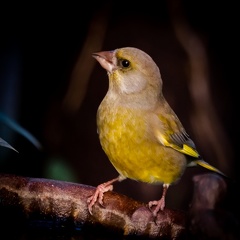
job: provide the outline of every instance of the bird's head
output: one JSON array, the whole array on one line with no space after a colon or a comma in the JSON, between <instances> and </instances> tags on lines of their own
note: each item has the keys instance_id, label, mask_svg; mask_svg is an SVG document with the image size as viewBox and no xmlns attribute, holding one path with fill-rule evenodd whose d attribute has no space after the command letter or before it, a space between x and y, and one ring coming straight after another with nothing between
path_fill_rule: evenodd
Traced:
<instances>
[{"instance_id":1,"label":"bird's head","mask_svg":"<svg viewBox=\"0 0 240 240\"><path fill-rule=\"evenodd\" d=\"M140 49L129 47L121 48L112 51L106 51L94 53L93 56L107 72L109 77L109 89L117 92L121 94L128 95L142 93L146 93L154 95L159 95L162 91L162 81L159 69L158 67L151 57Z\"/></svg>"}]
</instances>

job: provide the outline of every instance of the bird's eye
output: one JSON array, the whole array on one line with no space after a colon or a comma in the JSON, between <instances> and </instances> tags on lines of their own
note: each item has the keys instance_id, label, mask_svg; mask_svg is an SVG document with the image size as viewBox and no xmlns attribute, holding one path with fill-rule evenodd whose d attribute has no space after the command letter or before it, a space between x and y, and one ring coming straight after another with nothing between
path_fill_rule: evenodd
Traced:
<instances>
[{"instance_id":1,"label":"bird's eye","mask_svg":"<svg viewBox=\"0 0 240 240\"><path fill-rule=\"evenodd\" d=\"M120 61L120 65L124 68L128 68L130 66L130 62L129 61L125 59L121 59Z\"/></svg>"}]
</instances>

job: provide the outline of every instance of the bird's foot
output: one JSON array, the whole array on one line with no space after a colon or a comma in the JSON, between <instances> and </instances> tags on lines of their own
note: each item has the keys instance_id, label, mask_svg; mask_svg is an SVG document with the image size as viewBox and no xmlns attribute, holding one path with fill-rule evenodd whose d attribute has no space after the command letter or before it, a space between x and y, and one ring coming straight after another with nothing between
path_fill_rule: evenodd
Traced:
<instances>
[{"instance_id":1,"label":"bird's foot","mask_svg":"<svg viewBox=\"0 0 240 240\"><path fill-rule=\"evenodd\" d=\"M152 210L153 216L156 217L158 212L161 210L162 211L164 210L165 206L165 199L163 196L160 200L156 201L150 201L148 204L149 209ZM154 206L156 206L154 210L150 209Z\"/></svg>"},{"instance_id":2,"label":"bird's foot","mask_svg":"<svg viewBox=\"0 0 240 240\"><path fill-rule=\"evenodd\" d=\"M156 206L154 210L152 212L154 217L156 217L158 212L159 212L159 210L163 211L165 207L165 198L169 185L170 184L163 184L163 191L161 199L157 201L150 201L148 204L148 205L151 210L152 206Z\"/></svg>"},{"instance_id":3,"label":"bird's foot","mask_svg":"<svg viewBox=\"0 0 240 240\"><path fill-rule=\"evenodd\" d=\"M97 186L95 193L90 197L87 200L88 205L88 209L91 215L92 215L92 211L93 205L97 202L101 205L103 206L103 197L104 193L108 191L112 191L113 189L113 185L108 182L101 184Z\"/></svg>"}]
</instances>

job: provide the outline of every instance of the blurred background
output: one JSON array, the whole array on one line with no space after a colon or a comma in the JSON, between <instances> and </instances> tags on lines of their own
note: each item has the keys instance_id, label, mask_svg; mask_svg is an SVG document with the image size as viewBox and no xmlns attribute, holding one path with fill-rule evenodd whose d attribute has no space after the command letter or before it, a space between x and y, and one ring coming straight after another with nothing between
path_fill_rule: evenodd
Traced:
<instances>
[{"instance_id":1,"label":"blurred background","mask_svg":"<svg viewBox=\"0 0 240 240\"><path fill-rule=\"evenodd\" d=\"M164 0L139 3L106 1L88 2L64 2L53 5L34 2L26 4L20 3L1 4L0 11L1 25L0 50L0 136L20 153L0 146L0 172L20 175L30 177L58 179L96 186L101 183L114 178L118 175L101 148L96 130L96 111L108 88L107 72L90 56L94 52L130 46L140 48L153 58L160 68L164 84L163 89L166 98L179 117L204 159L225 173L233 180L229 185L226 206L234 213L238 210L239 178L239 162L237 155L239 130L237 116L237 99L236 86L239 76L237 72L238 51L237 33L239 28L237 15L235 13L236 6L230 2L198 0L194 1L170 1ZM207 171L199 167L187 169L181 180L169 189L167 197L167 208L187 209L191 201L193 186L192 177ZM114 190L141 201L148 201L160 198L162 190L161 186L153 186L128 180L116 184Z\"/></svg>"}]
</instances>

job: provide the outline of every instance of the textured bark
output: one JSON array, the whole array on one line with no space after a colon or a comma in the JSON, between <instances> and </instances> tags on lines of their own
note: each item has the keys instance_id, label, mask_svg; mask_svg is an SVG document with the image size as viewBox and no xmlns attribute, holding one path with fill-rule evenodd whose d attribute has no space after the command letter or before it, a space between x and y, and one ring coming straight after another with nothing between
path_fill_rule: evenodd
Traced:
<instances>
[{"instance_id":1,"label":"textured bark","mask_svg":"<svg viewBox=\"0 0 240 240\"><path fill-rule=\"evenodd\" d=\"M104 194L104 206L100 206L99 204L95 204L93 208L93 215L90 214L87 207L87 198L93 194L95 187L68 182L47 179L31 178L12 175L0 174L0 214L1 222L4 222L6 217L10 216L11 224L16 220L18 224L23 222L29 224L37 223L42 225L51 223L51 227L57 228L59 226L66 229L98 228L125 236L140 236L163 239L184 239L186 232L185 214L183 212L166 209L158 214L154 220L151 212L145 204L114 192L108 192Z\"/></svg>"}]
</instances>

